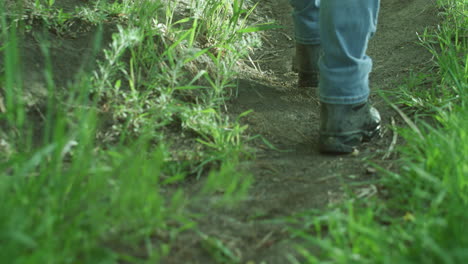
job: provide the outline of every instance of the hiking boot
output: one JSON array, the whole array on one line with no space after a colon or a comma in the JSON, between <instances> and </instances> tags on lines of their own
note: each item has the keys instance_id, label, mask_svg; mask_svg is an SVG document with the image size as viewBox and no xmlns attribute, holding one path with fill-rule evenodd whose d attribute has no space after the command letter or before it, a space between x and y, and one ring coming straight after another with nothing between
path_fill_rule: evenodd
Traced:
<instances>
[{"instance_id":1,"label":"hiking boot","mask_svg":"<svg viewBox=\"0 0 468 264\"><path fill-rule=\"evenodd\" d=\"M329 104L321 103L321 120L319 136L319 150L323 153L327 153L344 154L353 152L363 141L368 141L375 136L380 134L381 126L381 118L379 112L367 102L362 104L346 105Z\"/></svg>"},{"instance_id":2,"label":"hiking boot","mask_svg":"<svg viewBox=\"0 0 468 264\"><path fill-rule=\"evenodd\" d=\"M296 50L295 61L293 64L293 70L299 74L298 83L298 88L313 87L318 87L318 75L319 73L318 62L320 55L321 50L319 45L314 45L296 44Z\"/></svg>"}]
</instances>

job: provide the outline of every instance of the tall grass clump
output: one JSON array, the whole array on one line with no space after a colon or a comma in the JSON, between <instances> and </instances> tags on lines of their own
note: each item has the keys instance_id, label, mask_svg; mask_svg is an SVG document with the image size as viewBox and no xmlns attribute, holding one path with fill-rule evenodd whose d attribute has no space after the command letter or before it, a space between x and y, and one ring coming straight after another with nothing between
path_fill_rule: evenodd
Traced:
<instances>
[{"instance_id":1,"label":"tall grass clump","mask_svg":"<svg viewBox=\"0 0 468 264\"><path fill-rule=\"evenodd\" d=\"M291 217L290 222L305 227L290 229L294 236L301 237L320 249L313 255L307 246L297 247L303 258L299 260L291 257L293 263L454 263L466 263L468 259L468 210L468 119L467 91L468 71L468 40L467 36L468 22L468 3L464 1L442 0L438 2L441 8L442 22L436 30L426 32L421 37L422 43L434 56L433 72L423 74L432 76L431 89L440 96L433 96L429 93L420 93L414 96L421 97L422 107L432 116L431 125L420 120L419 126L400 130L407 142L400 150L402 155L401 170L397 173L382 170L386 176L379 181L379 189L387 193L378 197L363 199L352 197L343 205L325 214L314 212ZM414 95L414 91L403 88L404 94ZM401 103L413 97L401 97ZM420 89L428 89L427 83Z\"/></svg>"},{"instance_id":2,"label":"tall grass clump","mask_svg":"<svg viewBox=\"0 0 468 264\"><path fill-rule=\"evenodd\" d=\"M102 139L110 142L141 134L142 127L153 126L154 136L160 138L165 136L167 126L180 126L185 133L196 133L200 138L190 144L173 149L175 159L181 156L188 157L187 153L199 148L201 156L193 154L191 164L199 164L189 170L200 175L209 164L214 165L231 157L235 160L240 154L246 154L240 140L242 134L246 127L240 126L237 120L231 120L222 113L225 106L225 100L233 94L234 87L231 81L236 73L237 62L250 51L251 47L259 44L255 35L247 34L266 28L270 25L247 26L247 19L253 9L246 9L244 1L162 1L155 5L154 1L140 1L137 5L130 1L122 1L123 8L128 14L128 27L137 32L141 40L125 54L127 63L100 65L98 75L105 78L105 83L98 84L96 92L101 99L101 103L110 107L113 123ZM183 13L176 13L175 10L188 10ZM110 76L105 75L110 72L114 73ZM105 60L107 64L113 60Z\"/></svg>"},{"instance_id":3,"label":"tall grass clump","mask_svg":"<svg viewBox=\"0 0 468 264\"><path fill-rule=\"evenodd\" d=\"M141 139L131 146L122 146L100 151L96 143L97 110L89 107L76 109L53 107L54 97L49 97L47 119L43 131L44 139L26 138L33 134L32 128L23 124L34 121L24 115L26 111L23 103L7 109L7 114L2 116L2 125L7 131L4 141L16 143L9 145L10 152L2 155L0 182L0 198L2 202L0 216L0 262L5 263L77 263L115 262L121 259L132 259L132 247L147 240L158 230L164 230L169 219L181 216L173 212L158 192L160 185L159 181L164 159L160 149L152 150L146 139ZM5 74L18 74L15 63L18 59L14 56L5 56ZM76 98L87 98L89 82L76 87ZM145 253L148 259L157 260L158 254L151 252L160 250L155 246ZM6 82L4 91L18 91L17 83ZM10 100L21 100L16 95L5 97L5 105L14 105ZM118 253L113 248L128 247L128 254L124 251ZM5 42L11 45L9 34ZM9 45L4 52L12 52ZM53 93L55 89L52 85L49 92ZM75 119L75 123L71 124L69 118ZM159 243L158 247L162 247L164 243ZM23 119L17 120L21 114Z\"/></svg>"},{"instance_id":4,"label":"tall grass clump","mask_svg":"<svg viewBox=\"0 0 468 264\"><path fill-rule=\"evenodd\" d=\"M237 163L243 154L248 155L243 145L245 127L223 114L224 102L233 88L229 80L234 76L236 61L247 53L247 47L256 43L255 38L247 34L261 28L249 28L246 23L249 11L243 1L130 1L99 1L66 14L55 8L56 1L25 1L23 6L14 12L4 9L16 4L2 0L0 6L1 39L0 118L0 263L157 263L160 257L169 253L171 243L179 232L194 227L195 221L184 209L188 201L195 202L197 197L188 198L173 185L191 175L207 175L207 184L199 192L204 195L223 190L223 201L232 202L248 190L250 178L237 170ZM26 18L31 15L47 30L59 23L61 33L70 29L71 20L101 26L115 17L112 41L103 43L103 36L97 31L93 54L98 55L95 71L81 73L69 87L57 87L47 40L39 43L45 60L44 73L47 95L42 105L30 109L24 99L20 54L22 34L30 34L34 29ZM189 7L187 15L176 12L183 3ZM214 35L211 30L213 21L221 28Z\"/></svg>"}]
</instances>

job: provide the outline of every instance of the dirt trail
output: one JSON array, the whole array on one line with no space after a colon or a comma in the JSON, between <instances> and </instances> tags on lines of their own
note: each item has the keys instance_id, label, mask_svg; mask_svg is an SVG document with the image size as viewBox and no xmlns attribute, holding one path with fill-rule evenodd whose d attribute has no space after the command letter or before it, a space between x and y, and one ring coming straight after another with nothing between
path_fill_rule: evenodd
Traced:
<instances>
[{"instance_id":1,"label":"dirt trail","mask_svg":"<svg viewBox=\"0 0 468 264\"><path fill-rule=\"evenodd\" d=\"M288 0L264 0L259 6L260 12L278 21L285 29L267 32L264 49L252 59L259 61L258 70L248 72L245 78L239 80L239 95L230 106L231 115L235 116L250 109L255 111L245 119L252 135L261 134L277 147L286 151L280 152L259 147L255 163L249 165L255 177L255 183L247 200L234 209L213 209L208 206L197 209L208 216L200 224L201 231L220 240L235 253L242 257L242 263L249 261L256 263L281 264L287 263L286 255L293 254L292 244L284 230L284 226L271 224L271 220L309 209L319 209L339 200L343 192L341 188L344 182L368 180L379 175L370 173L365 160L371 160L389 169L394 163L391 159L381 160L391 142L392 132L388 126L392 117L398 120L397 115L374 94L372 97L375 104L381 112L386 127L382 138L364 146L359 154L339 157L325 156L318 153L317 144L319 112L315 91L308 91L306 95L295 87L297 76L291 72L291 56L293 49L291 11ZM373 92L379 89L393 89L407 77L409 69L414 69L431 59L430 54L417 44L417 32L421 33L426 26L434 25L437 21L435 4L431 0L382 0L382 6L377 34L370 45L369 54L373 57L375 66L371 78ZM170 257L163 263L217 263L202 249L200 239L188 235L182 240L191 242L177 245Z\"/></svg>"}]
</instances>

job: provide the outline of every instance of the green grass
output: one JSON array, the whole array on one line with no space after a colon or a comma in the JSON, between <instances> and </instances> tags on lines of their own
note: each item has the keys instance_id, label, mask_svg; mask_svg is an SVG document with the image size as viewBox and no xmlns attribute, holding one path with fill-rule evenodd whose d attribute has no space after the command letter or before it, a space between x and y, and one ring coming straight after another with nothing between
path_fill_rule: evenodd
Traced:
<instances>
[{"instance_id":1,"label":"green grass","mask_svg":"<svg viewBox=\"0 0 468 264\"><path fill-rule=\"evenodd\" d=\"M447 264L464 263L468 262L468 230L466 226L468 222L468 169L468 92L468 40L467 36L468 20L468 3L464 1L442 0L439 3L443 20L436 30L425 32L421 37L422 44L434 55L434 63L430 71L413 74L407 86L401 86L395 102L406 107L407 112L416 113L415 118L419 116L431 117L431 126L422 120L416 120L419 127L415 127L398 130L405 139L407 144L399 149L402 157L401 170L397 173L381 170L384 175L377 184L382 194L378 197L360 199L350 194L347 202L327 212L309 212L291 217L289 221L303 228L290 228L293 236L301 237L309 242L297 248L306 261L298 261L291 257L293 263L422 263ZM311 245L320 247L319 254L312 254L308 249Z\"/></svg>"},{"instance_id":2,"label":"green grass","mask_svg":"<svg viewBox=\"0 0 468 264\"><path fill-rule=\"evenodd\" d=\"M233 92L232 79L235 75L237 62L249 52L248 47L259 44L254 32L272 27L268 25L249 26L247 20L254 6L243 1L185 1L191 5L183 15L177 12L182 4L178 1L99 1L66 12L57 8L55 1L25 1L21 6L14 1L0 1L1 45L2 58L0 83L5 111L0 114L1 147L0 160L0 198L2 206L0 213L0 263L157 263L160 257L169 254L171 243L179 232L195 227L196 223L184 208L189 201L196 202L197 196L189 198L175 185L187 177L204 175L207 183L200 191L200 195L224 191L220 202L231 203L243 197L252 179L236 167L240 159L252 157L244 145L246 127L240 125L239 120L230 120L223 112L225 101ZM73 23L83 23L96 26L111 25L114 29L112 41L105 44L98 29L93 53L100 58L94 71L79 74L71 86L64 88L55 86L47 41L41 42L42 54L46 59L45 74L47 93L44 103L33 110L25 103L19 56L22 36L45 30L61 36L70 36Z\"/></svg>"}]
</instances>

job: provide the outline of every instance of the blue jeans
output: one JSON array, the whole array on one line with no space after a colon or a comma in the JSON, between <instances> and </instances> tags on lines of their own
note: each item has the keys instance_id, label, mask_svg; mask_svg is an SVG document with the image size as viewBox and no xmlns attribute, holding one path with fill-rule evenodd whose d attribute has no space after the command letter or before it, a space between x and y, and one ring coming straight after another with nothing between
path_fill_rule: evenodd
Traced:
<instances>
[{"instance_id":1,"label":"blue jeans","mask_svg":"<svg viewBox=\"0 0 468 264\"><path fill-rule=\"evenodd\" d=\"M378 14L381 0L289 0L294 8L293 17L295 28L296 43L311 45L322 45L323 55L319 62L320 73L319 98L323 103L338 104L355 104L367 101L369 94L369 74L372 68L372 59L366 55L369 39L373 36L376 30Z\"/></svg>"}]
</instances>

